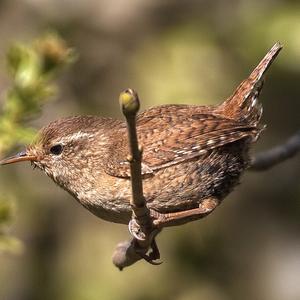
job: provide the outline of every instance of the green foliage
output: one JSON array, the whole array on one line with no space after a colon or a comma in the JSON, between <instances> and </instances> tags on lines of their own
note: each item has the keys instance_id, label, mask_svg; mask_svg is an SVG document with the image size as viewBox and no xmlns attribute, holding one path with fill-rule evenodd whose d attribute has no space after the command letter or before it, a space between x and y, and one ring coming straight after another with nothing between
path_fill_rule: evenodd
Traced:
<instances>
[{"instance_id":1,"label":"green foliage","mask_svg":"<svg viewBox=\"0 0 300 300\"><path fill-rule=\"evenodd\" d=\"M22 249L22 243L17 239L7 234L8 225L11 223L14 217L16 209L15 202L10 199L5 199L7 200L0 199L0 252L7 251L11 252L18 253L23 250Z\"/></svg>"},{"instance_id":2,"label":"green foliage","mask_svg":"<svg viewBox=\"0 0 300 300\"><path fill-rule=\"evenodd\" d=\"M64 40L54 33L49 33L44 36L36 40L29 44L17 43L11 46L7 54L7 66L12 82L11 86L6 93L2 110L0 112L0 157L17 144L23 144L31 141L35 133L34 129L26 125L26 120L31 117L36 116L40 110L42 104L49 100L50 96L54 95L56 88L52 81L66 65L68 65L74 61L75 57L74 51L67 46ZM13 217L14 213L14 206L11 200L2 199L2 195L0 201L0 251L4 250L17 251L21 249L19 241L5 234L5 229Z\"/></svg>"},{"instance_id":3,"label":"green foliage","mask_svg":"<svg viewBox=\"0 0 300 300\"><path fill-rule=\"evenodd\" d=\"M24 125L24 120L33 115L39 112L41 105L53 95L55 91L55 86L50 82L66 64L67 65L74 61L75 56L73 50L69 48L61 38L53 34L48 34L28 45L17 43L11 46L7 55L7 62L9 73L13 81L11 88L7 91L3 108L0 117L0 155L8 150L17 143L28 143L32 138L34 133L33 129Z\"/></svg>"}]
</instances>

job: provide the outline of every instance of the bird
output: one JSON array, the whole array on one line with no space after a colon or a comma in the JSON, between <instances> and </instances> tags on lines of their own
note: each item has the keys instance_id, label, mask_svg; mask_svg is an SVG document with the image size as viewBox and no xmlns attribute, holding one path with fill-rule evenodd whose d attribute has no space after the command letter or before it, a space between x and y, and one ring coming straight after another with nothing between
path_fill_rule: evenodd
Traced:
<instances>
[{"instance_id":1,"label":"bird","mask_svg":"<svg viewBox=\"0 0 300 300\"><path fill-rule=\"evenodd\" d=\"M265 126L261 124L262 106L258 100L264 81L266 72L282 48L281 43L276 43L268 52L251 73L236 89L232 95L219 105L163 105L150 108L138 114L136 118L136 125L138 140L143 149L141 168L144 194L148 208L156 216L160 216L157 226L161 227L178 225L199 219L211 213L239 183L242 174L251 164L250 149L259 137ZM48 175L56 183L70 194L81 204L96 216L110 222L128 224L131 217L130 197L131 199L130 166L127 158L129 152L126 121L100 116L75 116L56 120L41 129L33 142L18 154L0 161L0 166L24 161L28 161Z\"/></svg>"}]
</instances>

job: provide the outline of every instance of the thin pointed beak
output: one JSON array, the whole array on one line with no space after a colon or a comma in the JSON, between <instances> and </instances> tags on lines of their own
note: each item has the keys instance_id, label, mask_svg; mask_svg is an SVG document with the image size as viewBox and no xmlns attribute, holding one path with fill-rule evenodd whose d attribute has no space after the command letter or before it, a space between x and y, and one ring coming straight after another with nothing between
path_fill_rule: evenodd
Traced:
<instances>
[{"instance_id":1,"label":"thin pointed beak","mask_svg":"<svg viewBox=\"0 0 300 300\"><path fill-rule=\"evenodd\" d=\"M32 155L28 155L25 150L11 157L4 159L0 161L0 165L3 165L15 163L25 161L37 161L37 156Z\"/></svg>"}]
</instances>

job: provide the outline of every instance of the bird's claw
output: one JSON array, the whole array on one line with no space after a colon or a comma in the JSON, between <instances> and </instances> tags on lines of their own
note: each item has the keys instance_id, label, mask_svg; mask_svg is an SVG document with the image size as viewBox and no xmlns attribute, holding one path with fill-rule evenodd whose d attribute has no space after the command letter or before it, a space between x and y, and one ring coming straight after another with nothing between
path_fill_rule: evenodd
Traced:
<instances>
[{"instance_id":1,"label":"bird's claw","mask_svg":"<svg viewBox=\"0 0 300 300\"><path fill-rule=\"evenodd\" d=\"M132 236L136 239L140 241L144 241L146 240L146 236L144 232L142 231L140 226L137 222L135 218L132 218L129 223L128 226L129 231Z\"/></svg>"},{"instance_id":2,"label":"bird's claw","mask_svg":"<svg viewBox=\"0 0 300 300\"><path fill-rule=\"evenodd\" d=\"M151 249L152 251L148 254L143 253L139 253L139 254L144 260L153 265L159 265L163 263L162 261L155 261L159 259L160 259L160 253L155 240L154 238L151 244Z\"/></svg>"},{"instance_id":3,"label":"bird's claw","mask_svg":"<svg viewBox=\"0 0 300 300\"><path fill-rule=\"evenodd\" d=\"M153 253L152 251L149 255L140 253L140 256L146 261L152 265L159 265L163 263L162 261L156 261L157 258L152 258L152 253Z\"/></svg>"}]
</instances>

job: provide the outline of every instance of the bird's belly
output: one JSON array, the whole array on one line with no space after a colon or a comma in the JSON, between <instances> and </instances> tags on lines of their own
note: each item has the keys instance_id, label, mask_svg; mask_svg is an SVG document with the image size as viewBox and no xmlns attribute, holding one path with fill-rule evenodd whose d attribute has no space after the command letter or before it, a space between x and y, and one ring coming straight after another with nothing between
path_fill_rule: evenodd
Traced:
<instances>
[{"instance_id":1,"label":"bird's belly","mask_svg":"<svg viewBox=\"0 0 300 300\"><path fill-rule=\"evenodd\" d=\"M247 167L249 163L248 149L242 145L231 145L214 150L205 157L200 157L159 171L154 178L150 178L144 182L144 191L149 207L163 213L164 212L182 211L198 207L201 202L207 198L213 197L221 200L231 192L234 186L238 184L241 174Z\"/></svg>"},{"instance_id":2,"label":"bird's belly","mask_svg":"<svg viewBox=\"0 0 300 300\"><path fill-rule=\"evenodd\" d=\"M240 175L248 165L248 152L242 153L239 151L235 151L231 146L212 151L207 157L201 157L157 171L154 176L143 180L143 189L148 207L162 213L181 211L198 207L202 200L206 198L213 197L222 200L233 188L239 181ZM94 198L92 201L86 201L85 195L82 195L82 199L78 198L82 204L95 215L107 221L118 223L128 224L131 216L130 200L131 196L131 187L130 180L121 178L110 177L107 187L102 186L100 190L95 193L95 197L88 196L88 199Z\"/></svg>"},{"instance_id":3,"label":"bird's belly","mask_svg":"<svg viewBox=\"0 0 300 300\"><path fill-rule=\"evenodd\" d=\"M127 195L123 195L123 197L118 196L111 193L106 195L105 192L101 191L101 194L97 193L92 197L86 197L86 194L78 195L75 198L87 209L92 213L98 217L104 220L115 223L128 224L131 217L131 213L130 200L129 196L130 194L130 189L128 189Z\"/></svg>"},{"instance_id":4,"label":"bird's belly","mask_svg":"<svg viewBox=\"0 0 300 300\"><path fill-rule=\"evenodd\" d=\"M85 206L89 211L98 217L106 221L113 222L113 223L128 224L129 222L131 217L131 213L130 206L121 206L117 209L105 208L103 206L93 205L88 205L90 206Z\"/></svg>"}]
</instances>

